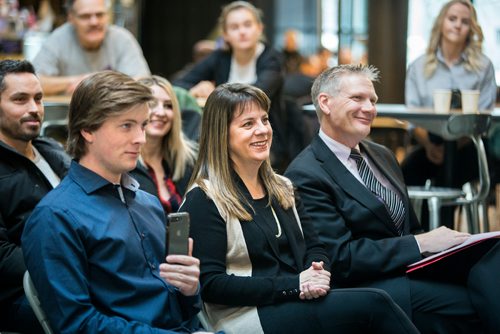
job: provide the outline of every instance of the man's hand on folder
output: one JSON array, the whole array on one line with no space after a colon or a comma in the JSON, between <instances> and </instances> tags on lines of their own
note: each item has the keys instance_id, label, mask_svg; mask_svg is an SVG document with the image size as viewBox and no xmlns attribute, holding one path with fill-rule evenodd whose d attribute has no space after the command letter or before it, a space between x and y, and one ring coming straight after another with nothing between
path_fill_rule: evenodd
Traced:
<instances>
[{"instance_id":1,"label":"man's hand on folder","mask_svg":"<svg viewBox=\"0 0 500 334\"><path fill-rule=\"evenodd\" d=\"M435 253L440 252L454 246L462 243L470 237L470 233L459 232L448 228L444 226L438 228L426 233L415 235L415 237L420 247L420 251L422 254Z\"/></svg>"}]
</instances>

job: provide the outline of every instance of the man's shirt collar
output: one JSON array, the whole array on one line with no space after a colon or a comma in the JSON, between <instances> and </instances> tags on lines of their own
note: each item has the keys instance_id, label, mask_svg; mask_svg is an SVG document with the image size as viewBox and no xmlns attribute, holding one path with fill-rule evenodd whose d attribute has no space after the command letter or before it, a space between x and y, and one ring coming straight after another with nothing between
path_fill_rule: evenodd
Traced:
<instances>
[{"instance_id":1,"label":"man's shirt collar","mask_svg":"<svg viewBox=\"0 0 500 334\"><path fill-rule=\"evenodd\" d=\"M74 159L71 164L72 164L69 172L69 176L88 194L89 194L111 184L110 182L96 173L89 169L81 165ZM139 189L139 184L136 180L126 173L123 173L121 179L121 186L126 189L135 192Z\"/></svg>"}]
</instances>

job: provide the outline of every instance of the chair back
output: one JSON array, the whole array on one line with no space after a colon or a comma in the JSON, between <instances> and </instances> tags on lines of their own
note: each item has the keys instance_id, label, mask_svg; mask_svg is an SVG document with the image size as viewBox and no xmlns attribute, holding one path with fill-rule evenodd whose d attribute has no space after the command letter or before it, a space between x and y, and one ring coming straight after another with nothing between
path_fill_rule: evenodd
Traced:
<instances>
[{"instance_id":1,"label":"chair back","mask_svg":"<svg viewBox=\"0 0 500 334\"><path fill-rule=\"evenodd\" d=\"M54 333L50 326L47 316L42 308L41 303L38 297L38 294L35 288L31 279L28 271L26 271L23 278L23 285L27 299L43 329L46 334L52 334Z\"/></svg>"},{"instance_id":2,"label":"chair back","mask_svg":"<svg viewBox=\"0 0 500 334\"><path fill-rule=\"evenodd\" d=\"M198 320L199 318L200 323L205 330L211 332L215 332L215 331L213 327L209 322L203 307L203 309L197 314Z\"/></svg>"}]
</instances>

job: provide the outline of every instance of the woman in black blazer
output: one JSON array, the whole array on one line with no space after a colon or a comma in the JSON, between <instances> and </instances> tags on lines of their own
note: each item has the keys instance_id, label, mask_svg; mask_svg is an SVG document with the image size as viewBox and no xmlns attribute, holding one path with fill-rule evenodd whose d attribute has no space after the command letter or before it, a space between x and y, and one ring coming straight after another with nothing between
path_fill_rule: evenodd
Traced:
<instances>
[{"instance_id":1,"label":"woman in black blazer","mask_svg":"<svg viewBox=\"0 0 500 334\"><path fill-rule=\"evenodd\" d=\"M388 295L377 289L342 289L330 291L329 261L323 247L303 210L300 199L296 198L290 180L276 174L270 166L269 158L273 131L268 119L269 99L260 89L244 84L222 84L210 95L206 103L202 123L199 157L195 166L190 189L180 210L191 214L191 236L194 240L194 254L201 262L201 291L208 320L216 329L231 333L414 333L415 329L407 317Z\"/></svg>"},{"instance_id":2,"label":"woman in black blazer","mask_svg":"<svg viewBox=\"0 0 500 334\"><path fill-rule=\"evenodd\" d=\"M284 67L280 53L262 42L263 38L263 29L262 14L260 10L249 3L244 1L235 1L223 7L219 20L226 47L215 51L193 67L189 72L179 79L173 82L176 86L187 88L194 97L206 99L217 85L234 82L251 84L263 90L271 100L270 118L275 130L273 150L273 166L284 170L288 162L286 145L287 131L287 121L284 103L282 99L282 88L284 81Z\"/></svg>"}]
</instances>

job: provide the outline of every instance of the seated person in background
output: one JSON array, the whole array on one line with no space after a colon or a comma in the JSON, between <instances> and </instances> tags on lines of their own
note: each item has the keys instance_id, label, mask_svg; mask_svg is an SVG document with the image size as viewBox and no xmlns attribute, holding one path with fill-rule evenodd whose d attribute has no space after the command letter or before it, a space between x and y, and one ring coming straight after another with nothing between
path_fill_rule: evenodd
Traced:
<instances>
[{"instance_id":1,"label":"seated person in background","mask_svg":"<svg viewBox=\"0 0 500 334\"><path fill-rule=\"evenodd\" d=\"M178 101L181 112L185 110L190 110L198 112L201 115L203 111L202 107L198 102L189 92L189 91L184 88L176 86L173 86L173 89Z\"/></svg>"},{"instance_id":2,"label":"seated person in background","mask_svg":"<svg viewBox=\"0 0 500 334\"><path fill-rule=\"evenodd\" d=\"M193 46L193 51L192 62L186 64L183 68L172 75L169 79L171 80L175 80L182 77L187 73L198 63L205 58L210 54L217 48L216 43L214 40L203 39L196 42Z\"/></svg>"},{"instance_id":3,"label":"seated person in background","mask_svg":"<svg viewBox=\"0 0 500 334\"><path fill-rule=\"evenodd\" d=\"M55 30L47 39L34 59L33 63L39 75L45 94L50 95L61 94L71 94L80 81L86 76L91 73L103 70L115 70L134 77L138 77L150 75L149 68L139 45L132 34L124 28L108 24L108 12L110 5L110 0L66 0L66 6L68 13L68 22Z\"/></svg>"},{"instance_id":4,"label":"seated person in background","mask_svg":"<svg viewBox=\"0 0 500 334\"><path fill-rule=\"evenodd\" d=\"M145 142L145 128L149 118L148 104L153 100L150 89L121 73L110 71L102 71L83 80L73 94L69 109L68 150L74 158L66 179L37 205L26 225L22 238L25 262L51 325L56 333L183 333L195 331L197 326L196 315L199 310L199 260L191 256L170 255L165 258L165 215L157 197L138 189L139 184L126 173L135 168L141 147Z\"/></svg>"},{"instance_id":5,"label":"seated person in background","mask_svg":"<svg viewBox=\"0 0 500 334\"><path fill-rule=\"evenodd\" d=\"M171 85L166 79L158 76L152 76L138 81L151 89L154 99L150 106L150 118L146 130L146 142L142 147L138 165L130 174L140 183L140 188L158 197L163 206L166 213L177 212L185 193L196 157L196 144L188 139L183 133L181 115L177 99Z\"/></svg>"},{"instance_id":6,"label":"seated person in background","mask_svg":"<svg viewBox=\"0 0 500 334\"><path fill-rule=\"evenodd\" d=\"M215 50L203 60L194 65L192 69L182 77L174 81L173 84L190 90L191 94L196 97L207 98L216 86L227 82L231 83L235 82L251 84L263 90L272 100L270 114L271 120L275 128L275 145L273 149L273 165L283 168L288 161L284 161L286 153L286 120L282 106L281 90L283 83L283 69L280 53L262 42L264 29L261 11L248 2L242 1L235 1L223 7L219 20L223 33L223 37L229 48Z\"/></svg>"},{"instance_id":7,"label":"seated person in background","mask_svg":"<svg viewBox=\"0 0 500 334\"><path fill-rule=\"evenodd\" d=\"M285 67L285 76L283 88L283 95L295 99L299 105L311 104L310 92L314 78L302 73L300 68L305 61L305 59L299 52L298 41L299 31L289 29L284 34L284 47L282 51Z\"/></svg>"},{"instance_id":8,"label":"seated person in background","mask_svg":"<svg viewBox=\"0 0 500 334\"><path fill-rule=\"evenodd\" d=\"M326 69L330 67L329 62L332 56L332 52L328 49L323 47L320 47L315 54L308 57L306 61L302 62L300 67L300 71L304 74L310 77L315 78Z\"/></svg>"},{"instance_id":9,"label":"seated person in background","mask_svg":"<svg viewBox=\"0 0 500 334\"><path fill-rule=\"evenodd\" d=\"M0 62L0 187L2 195L0 201L0 330L30 333L41 333L42 330L26 299L22 285L24 273L26 269L21 248L21 236L26 221L37 203L60 182L69 168L70 158L64 151L62 145L53 140L38 137L40 132L44 115L44 109L42 101L43 94L41 86L33 67L29 61L5 60Z\"/></svg>"},{"instance_id":10,"label":"seated person in background","mask_svg":"<svg viewBox=\"0 0 500 334\"><path fill-rule=\"evenodd\" d=\"M434 23L426 54L419 57L409 66L406 77L405 96L405 102L408 107L422 107L433 108L433 90L438 89L476 89L480 91L479 106L480 111L491 110L495 107L496 91L495 72L492 62L481 52L483 39L482 30L477 20L476 11L469 0L453 0L444 5ZM405 158L402 164L402 171L407 185L424 185L427 179L432 179L436 185L443 186L447 171L443 167L444 147L442 138L428 133L425 129L417 127L413 131L413 135L419 146ZM455 175L452 186L461 187L465 183L478 177L476 150L472 142L463 140L458 142L457 160L451 163L462 167L454 170ZM447 226L452 228L452 217L447 218L443 217Z\"/></svg>"},{"instance_id":11,"label":"seated person in background","mask_svg":"<svg viewBox=\"0 0 500 334\"><path fill-rule=\"evenodd\" d=\"M189 212L191 219L191 236L196 241L195 255L201 260L201 277L202 295L209 320L216 329L232 333L417 333L414 327L399 307L382 291L375 289L360 289L330 290L329 260L298 198L294 198L294 191L290 182L273 171L269 160L273 131L269 122L270 99L259 89L245 84L232 83L218 86L207 100L203 117L199 156L192 179L192 187L179 211Z\"/></svg>"},{"instance_id":12,"label":"seated person in background","mask_svg":"<svg viewBox=\"0 0 500 334\"><path fill-rule=\"evenodd\" d=\"M468 238L469 234L441 227L430 232L416 235L421 229L409 200L402 174L394 154L387 148L364 139L369 135L372 123L377 114L375 105L377 98L372 82L378 79L378 69L361 65L340 65L324 71L313 83L312 96L320 123L320 131L313 141L290 165L285 174L296 186L307 212L315 226L321 240L326 244L335 285L341 287L374 287L386 290L414 321L417 327L424 333L464 333L481 331L481 325L477 323L477 315L489 333L499 332L500 290L497 285L500 274L500 241L476 262L461 263L464 277L452 277L467 283L459 284L444 277L429 276L421 279L406 275L407 266L423 258L422 254L439 252L461 243Z\"/></svg>"}]
</instances>

